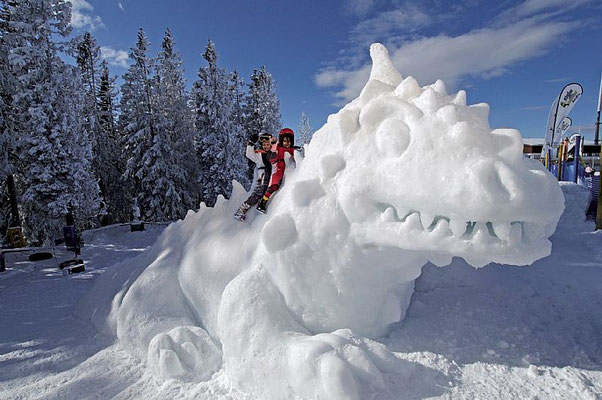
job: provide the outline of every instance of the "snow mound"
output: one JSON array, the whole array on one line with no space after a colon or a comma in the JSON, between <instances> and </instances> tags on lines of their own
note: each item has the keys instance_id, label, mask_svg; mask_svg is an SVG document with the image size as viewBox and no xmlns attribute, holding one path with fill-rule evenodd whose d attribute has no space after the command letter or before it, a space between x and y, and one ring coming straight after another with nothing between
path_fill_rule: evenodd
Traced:
<instances>
[{"instance_id":1,"label":"snow mound","mask_svg":"<svg viewBox=\"0 0 602 400\"><path fill-rule=\"evenodd\" d=\"M489 130L487 104L467 105L464 91L449 96L442 81L421 88L411 76L404 79L392 65L385 47L375 43L370 50L374 68L360 96L330 117L308 145L304 159L297 153L297 168L288 167L284 186L274 197L267 216L251 213L245 224L231 219L246 193L235 181L230 201L220 198L213 209L204 206L169 228L152 248L118 272L101 276L93 293L94 299L85 301L80 311L98 323L107 320L103 330L113 332L125 348L147 362L158 377L204 380L222 366L234 387L263 399L300 398L323 399L365 399L387 390L388 375L398 382L407 380L413 365L395 358L387 348L369 339L386 333L389 326L403 318L422 266L429 262L442 266L450 263L453 257L461 257L476 268L491 262L525 265L550 254L550 241L565 203L557 181L537 162L523 159L521 135L515 129ZM95 302L103 305L92 310Z\"/></svg>"},{"instance_id":2,"label":"snow mound","mask_svg":"<svg viewBox=\"0 0 602 400\"><path fill-rule=\"evenodd\" d=\"M561 186L565 199L566 208L560 219L559 224L561 224L567 228L580 228L582 224L586 219L586 215L592 196L590 190L584 186L569 182L558 182Z\"/></svg>"}]
</instances>

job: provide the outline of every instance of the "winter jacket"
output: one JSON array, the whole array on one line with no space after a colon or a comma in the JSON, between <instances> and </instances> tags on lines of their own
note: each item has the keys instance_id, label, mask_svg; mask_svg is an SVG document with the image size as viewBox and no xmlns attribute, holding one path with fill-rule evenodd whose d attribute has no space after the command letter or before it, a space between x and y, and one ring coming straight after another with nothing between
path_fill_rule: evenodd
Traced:
<instances>
[{"instance_id":1,"label":"winter jacket","mask_svg":"<svg viewBox=\"0 0 602 400\"><path fill-rule=\"evenodd\" d=\"M272 151L267 152L260 149L256 150L252 144L248 144L246 148L246 157L250 160L255 163L254 182L260 180L261 180L261 183L265 183L269 182L272 173L272 169L271 158L276 157Z\"/></svg>"},{"instance_id":2,"label":"winter jacket","mask_svg":"<svg viewBox=\"0 0 602 400\"><path fill-rule=\"evenodd\" d=\"M269 198L274 192L278 190L281 185L286 167L285 158L287 154L289 154L293 163L295 162L294 157L294 148L292 147L287 148L277 144L276 151L271 154L270 160L272 164L272 173L268 188L266 192L265 197Z\"/></svg>"}]
</instances>

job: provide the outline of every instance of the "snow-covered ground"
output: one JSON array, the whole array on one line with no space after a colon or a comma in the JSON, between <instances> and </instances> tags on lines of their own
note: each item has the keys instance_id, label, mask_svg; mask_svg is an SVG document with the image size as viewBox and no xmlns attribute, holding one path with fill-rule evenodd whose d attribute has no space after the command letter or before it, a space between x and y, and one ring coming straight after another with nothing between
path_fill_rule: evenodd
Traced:
<instances>
[{"instance_id":1,"label":"snow-covered ground","mask_svg":"<svg viewBox=\"0 0 602 400\"><path fill-rule=\"evenodd\" d=\"M596 399L602 396L602 235L593 231L593 222L579 222L584 211L581 188L567 183L563 189L568 206L554 236L552 254L528 267L489 266L476 270L459 259L446 269L427 264L417 282L407 316L402 323L393 326L388 335L379 339L400 358L413 362L409 378L397 383L392 376L387 383L388 392L378 396L382 399L446 398L521 398ZM152 398L247 399L251 397L232 389L224 372L220 370L208 382L192 383L170 380L157 383L144 364L98 333L89 324L74 318L74 307L100 274L109 271L119 262L137 255L156 240L163 227L150 227L144 232L130 233L125 226L87 232L83 255L87 269L85 273L64 277L57 268L57 261L70 256L57 248L57 259L34 263L9 258L9 270L0 276L0 399Z\"/></svg>"}]
</instances>

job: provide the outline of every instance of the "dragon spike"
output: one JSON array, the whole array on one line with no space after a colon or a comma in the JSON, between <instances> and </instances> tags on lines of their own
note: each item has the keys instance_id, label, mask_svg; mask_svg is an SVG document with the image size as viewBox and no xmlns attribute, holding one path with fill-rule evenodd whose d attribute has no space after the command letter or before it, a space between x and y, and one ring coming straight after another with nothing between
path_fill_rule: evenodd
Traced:
<instances>
[{"instance_id":1,"label":"dragon spike","mask_svg":"<svg viewBox=\"0 0 602 400\"><path fill-rule=\"evenodd\" d=\"M370 47L370 55L372 59L372 67L370 76L370 80L375 79L395 87L402 81L402 76L394 66L390 60L388 51L385 46L380 43L373 43Z\"/></svg>"}]
</instances>

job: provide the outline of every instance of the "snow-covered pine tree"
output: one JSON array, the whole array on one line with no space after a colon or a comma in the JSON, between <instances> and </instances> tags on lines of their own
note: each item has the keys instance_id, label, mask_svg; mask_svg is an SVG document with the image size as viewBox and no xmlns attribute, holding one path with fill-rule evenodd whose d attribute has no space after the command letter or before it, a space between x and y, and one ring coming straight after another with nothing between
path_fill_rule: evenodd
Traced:
<instances>
[{"instance_id":1,"label":"snow-covered pine tree","mask_svg":"<svg viewBox=\"0 0 602 400\"><path fill-rule=\"evenodd\" d=\"M3 245L6 240L5 232L9 226L11 217L10 196L8 190L8 176L12 173L9 161L9 153L11 153L11 143L12 139L9 135L8 123L7 118L12 96L10 90L10 82L12 79L8 66L8 57L9 49L8 44L5 39L8 25L3 14L4 8L0 12L0 245Z\"/></svg>"},{"instance_id":2,"label":"snow-covered pine tree","mask_svg":"<svg viewBox=\"0 0 602 400\"><path fill-rule=\"evenodd\" d=\"M199 78L194 84L193 93L195 104L195 121L197 153L200 164L200 175L199 180L202 190L201 200L210 206L214 206L218 194L228 198L231 191L231 182L233 166L228 164L231 159L230 153L237 151L237 146L230 135L232 128L230 122L232 111L232 99L229 79L225 71L218 67L217 60L218 56L213 42L209 39L203 57L209 64L205 67L201 67L198 74Z\"/></svg>"},{"instance_id":3,"label":"snow-covered pine tree","mask_svg":"<svg viewBox=\"0 0 602 400\"><path fill-rule=\"evenodd\" d=\"M297 134L296 133L295 144L299 146L302 146L309 143L313 134L309 119L306 113L302 112Z\"/></svg>"},{"instance_id":4,"label":"snow-covered pine tree","mask_svg":"<svg viewBox=\"0 0 602 400\"><path fill-rule=\"evenodd\" d=\"M110 77L109 70L106 62L104 59L101 64L97 101L98 103L96 151L96 158L103 161L102 165L98 165L97 174L99 178L99 184L104 200L104 209L101 224L110 224L129 220L130 208L130 194L125 185L122 176L125 170L125 161L123 157L122 141L118 135L116 123L115 88L115 78Z\"/></svg>"},{"instance_id":5,"label":"snow-covered pine tree","mask_svg":"<svg viewBox=\"0 0 602 400\"><path fill-rule=\"evenodd\" d=\"M71 13L69 2L62 0L21 0L5 3L5 11L9 16L9 39L12 45L9 60L10 71L15 79L15 89L13 94L11 120L17 141L16 147L19 158L15 172L22 183L21 200L24 230L30 242L39 243L50 240L59 235L66 213L70 210L80 218L79 222L89 222L98 210L98 187L92 175L90 166L89 141L82 116L81 82L72 67L65 64L57 54L64 46L54 40L68 36Z\"/></svg>"},{"instance_id":6,"label":"snow-covered pine tree","mask_svg":"<svg viewBox=\"0 0 602 400\"><path fill-rule=\"evenodd\" d=\"M255 133L268 132L275 136L278 134L281 126L281 120L279 100L276 94L276 84L271 75L266 71L266 67L263 66L259 69L255 69L252 73L244 111L246 122L245 130L250 134Z\"/></svg>"},{"instance_id":7,"label":"snow-covered pine tree","mask_svg":"<svg viewBox=\"0 0 602 400\"><path fill-rule=\"evenodd\" d=\"M252 74L243 110L245 119L244 127L247 135L258 134L265 132L271 133L275 137L277 136L281 126L279 106L279 100L275 91L275 83L271 76L266 70L265 65L259 69L255 69ZM247 177L251 182L253 178L254 165L248 164Z\"/></svg>"},{"instance_id":8,"label":"snow-covered pine tree","mask_svg":"<svg viewBox=\"0 0 602 400\"><path fill-rule=\"evenodd\" d=\"M98 225L99 210L101 203L101 196L97 178L94 173L92 164L93 160L93 147L89 127L84 108L86 95L81 90L83 83L79 72L76 67L65 65L59 81L62 88L57 94L62 107L62 117L60 121L61 128L65 137L71 139L72 143L66 146L70 155L70 160L67 164L70 169L69 175L71 184L69 193L71 197L67 209L72 211L79 229L94 227ZM60 107L55 106L55 110L60 110Z\"/></svg>"},{"instance_id":9,"label":"snow-covered pine tree","mask_svg":"<svg viewBox=\"0 0 602 400\"><path fill-rule=\"evenodd\" d=\"M151 166L146 174L142 178L142 193L148 193L148 198L139 198L138 202L147 216L157 220L173 220L184 217L185 213L196 206L199 192L193 178L197 172L194 145L192 111L189 107L185 81L183 75L181 56L174 49L174 43L171 33L168 28L163 39L161 49L155 62L156 74L153 80L153 106L157 108L154 113L156 122L152 147L144 154L143 163Z\"/></svg>"},{"instance_id":10,"label":"snow-covered pine tree","mask_svg":"<svg viewBox=\"0 0 602 400\"><path fill-rule=\"evenodd\" d=\"M251 187L254 165L254 164L247 159L245 155L246 144L248 140L248 134L244 127L245 123L243 110L244 102L244 82L236 70L230 76L230 86L232 102L232 111L230 120L231 124L231 129L230 134L233 139L233 150L230 154L232 159L230 163L233 167L233 174L232 179L236 180L248 189ZM249 164L251 164L251 173L249 176Z\"/></svg>"},{"instance_id":11,"label":"snow-covered pine tree","mask_svg":"<svg viewBox=\"0 0 602 400\"><path fill-rule=\"evenodd\" d=\"M116 139L113 116L112 99L107 97L114 96L106 64L100 57L100 49L95 38L87 31L85 34L75 39L73 45L77 63L84 84L85 98L83 109L92 146L92 164L95 175L97 177L103 200L102 218L103 224L113 223L127 220L125 193L121 179L123 171L119 164L119 149ZM102 93L105 110L101 109L101 89L105 91Z\"/></svg>"},{"instance_id":12,"label":"snow-covered pine tree","mask_svg":"<svg viewBox=\"0 0 602 400\"><path fill-rule=\"evenodd\" d=\"M142 182L145 177L149 175L149 169L153 166L144 164L145 155L153 145L156 130L152 107L152 91L150 74L153 62L147 56L149 42L142 28L138 30L136 46L130 49L129 57L133 62L123 76L123 83L121 87L120 115L118 123L120 131L124 138L124 155L127 160L124 178L129 181L129 185L132 189L132 204L137 203L141 210L142 217L153 219L153 215L146 216L146 202L150 200L151 193L144 192Z\"/></svg>"},{"instance_id":13,"label":"snow-covered pine tree","mask_svg":"<svg viewBox=\"0 0 602 400\"><path fill-rule=\"evenodd\" d=\"M4 241L7 228L12 225L20 225L16 211L17 195L15 189L13 173L16 155L14 147L16 141L14 128L11 122L11 116L14 112L12 108L12 99L16 83L9 64L10 49L15 47L17 36L13 34L10 24L11 16L9 5L14 6L15 1L0 0L0 117L0 244Z\"/></svg>"},{"instance_id":14,"label":"snow-covered pine tree","mask_svg":"<svg viewBox=\"0 0 602 400\"><path fill-rule=\"evenodd\" d=\"M8 114L12 99L13 78L10 72L8 59L11 46L9 39L9 21L10 15L5 5L6 1L2 0L0 4L2 8L0 11L0 182L2 185L11 172L9 160L9 153L11 149L12 136L9 136L11 132L8 125Z\"/></svg>"},{"instance_id":15,"label":"snow-covered pine tree","mask_svg":"<svg viewBox=\"0 0 602 400\"><path fill-rule=\"evenodd\" d=\"M96 125L98 113L98 102L97 97L100 66L100 49L94 37L88 31L81 36L74 39L73 44L77 64L81 73L84 86L86 100L84 109L87 121L90 127L89 131L96 136ZM94 136L92 142L94 148L96 145ZM94 163L98 162L96 159Z\"/></svg>"}]
</instances>

